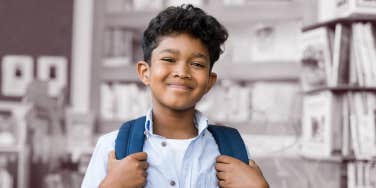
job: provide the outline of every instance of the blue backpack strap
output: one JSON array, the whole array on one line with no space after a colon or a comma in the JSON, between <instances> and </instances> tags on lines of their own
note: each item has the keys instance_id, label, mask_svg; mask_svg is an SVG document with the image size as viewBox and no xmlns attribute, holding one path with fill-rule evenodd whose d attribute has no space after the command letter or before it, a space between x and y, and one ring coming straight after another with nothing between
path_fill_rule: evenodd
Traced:
<instances>
[{"instance_id":1,"label":"blue backpack strap","mask_svg":"<svg viewBox=\"0 0 376 188\"><path fill-rule=\"evenodd\" d=\"M212 134L219 148L220 153L223 155L227 155L238 159L248 164L249 162L248 156L247 152L246 147L241 136L237 130L233 128L229 127L214 125L210 125L209 124L208 129Z\"/></svg>"},{"instance_id":2,"label":"blue backpack strap","mask_svg":"<svg viewBox=\"0 0 376 188\"><path fill-rule=\"evenodd\" d=\"M144 151L143 150L145 135L144 136L146 116L139 117L140 118L126 122L123 124L119 130L117 137L115 141L115 155L118 160L122 159L131 154Z\"/></svg>"}]
</instances>

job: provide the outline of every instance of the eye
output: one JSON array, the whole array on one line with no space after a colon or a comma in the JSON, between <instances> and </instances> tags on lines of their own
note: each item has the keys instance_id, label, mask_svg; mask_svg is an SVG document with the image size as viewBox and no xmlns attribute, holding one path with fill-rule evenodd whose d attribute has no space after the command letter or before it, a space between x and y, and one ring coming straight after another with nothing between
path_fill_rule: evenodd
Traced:
<instances>
[{"instance_id":1,"label":"eye","mask_svg":"<svg viewBox=\"0 0 376 188\"><path fill-rule=\"evenodd\" d=\"M162 62L163 61L172 63L176 61L175 60L174 58L167 57L161 58Z\"/></svg>"},{"instance_id":2,"label":"eye","mask_svg":"<svg viewBox=\"0 0 376 188\"><path fill-rule=\"evenodd\" d=\"M198 68L204 68L207 66L205 64L198 62L192 62L191 65Z\"/></svg>"}]
</instances>

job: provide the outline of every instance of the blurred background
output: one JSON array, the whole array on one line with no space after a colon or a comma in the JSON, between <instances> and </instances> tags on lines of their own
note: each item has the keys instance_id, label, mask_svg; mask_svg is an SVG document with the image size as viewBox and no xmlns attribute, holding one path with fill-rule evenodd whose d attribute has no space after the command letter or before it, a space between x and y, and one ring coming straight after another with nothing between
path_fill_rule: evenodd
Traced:
<instances>
[{"instance_id":1,"label":"blurred background","mask_svg":"<svg viewBox=\"0 0 376 188\"><path fill-rule=\"evenodd\" d=\"M161 0L27 0L0 0L0 71L0 188L42 188L79 187L98 136L117 129L123 122L145 114L150 105L149 92L137 78L135 63L142 58L141 35L149 20L165 7L187 3L197 5L218 19L229 31L229 38L224 47L225 51L213 68L219 78L218 82L196 107L207 115L211 122L237 128L241 133L253 158L260 166L271 187L282 188L372 188L376 187L376 129L375 124L376 94L376 54L375 41L376 1L370 0Z\"/></svg>"}]
</instances>

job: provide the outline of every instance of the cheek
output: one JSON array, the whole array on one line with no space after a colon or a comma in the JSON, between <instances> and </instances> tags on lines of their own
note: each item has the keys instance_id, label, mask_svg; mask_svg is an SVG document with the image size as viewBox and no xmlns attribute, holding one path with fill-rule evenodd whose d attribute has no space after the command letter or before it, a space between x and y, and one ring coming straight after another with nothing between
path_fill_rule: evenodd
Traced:
<instances>
[{"instance_id":1,"label":"cheek","mask_svg":"<svg viewBox=\"0 0 376 188\"><path fill-rule=\"evenodd\" d=\"M195 80L197 80L197 85L200 89L201 90L205 90L201 92L205 92L208 88L209 86L209 82L207 78L199 78Z\"/></svg>"},{"instance_id":2,"label":"cheek","mask_svg":"<svg viewBox=\"0 0 376 188\"><path fill-rule=\"evenodd\" d=\"M168 66L164 66L156 64L151 68L151 75L155 77L159 78L167 76L169 71L169 67Z\"/></svg>"}]
</instances>

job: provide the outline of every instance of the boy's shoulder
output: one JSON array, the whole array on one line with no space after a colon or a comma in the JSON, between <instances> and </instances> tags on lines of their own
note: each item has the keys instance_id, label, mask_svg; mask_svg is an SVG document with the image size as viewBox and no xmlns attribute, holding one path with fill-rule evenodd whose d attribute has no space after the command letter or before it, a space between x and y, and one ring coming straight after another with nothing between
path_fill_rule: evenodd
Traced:
<instances>
[{"instance_id":1,"label":"boy's shoulder","mask_svg":"<svg viewBox=\"0 0 376 188\"><path fill-rule=\"evenodd\" d=\"M114 146L116 137L117 137L119 130L115 130L113 131L100 136L98 139L98 144L103 145L107 145Z\"/></svg>"}]
</instances>

